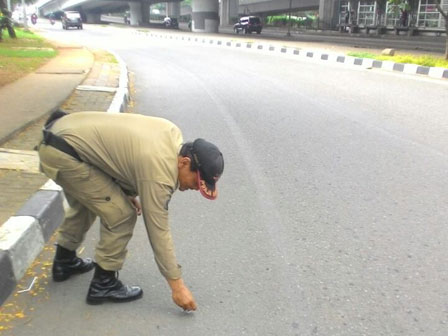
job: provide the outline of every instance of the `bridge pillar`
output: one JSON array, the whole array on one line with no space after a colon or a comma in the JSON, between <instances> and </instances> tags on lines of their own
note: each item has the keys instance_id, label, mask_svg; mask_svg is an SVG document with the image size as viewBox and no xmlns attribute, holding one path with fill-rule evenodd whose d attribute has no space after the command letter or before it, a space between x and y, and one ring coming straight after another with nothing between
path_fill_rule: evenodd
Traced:
<instances>
[{"instance_id":1,"label":"bridge pillar","mask_svg":"<svg viewBox=\"0 0 448 336\"><path fill-rule=\"evenodd\" d=\"M142 16L141 18L142 22L140 22L144 25L147 25L149 22L150 3L150 2L145 1L141 1L141 10Z\"/></svg>"},{"instance_id":2,"label":"bridge pillar","mask_svg":"<svg viewBox=\"0 0 448 336\"><path fill-rule=\"evenodd\" d=\"M141 3L135 2L129 2L130 16L130 25L133 26L138 26L142 21L142 7Z\"/></svg>"},{"instance_id":3,"label":"bridge pillar","mask_svg":"<svg viewBox=\"0 0 448 336\"><path fill-rule=\"evenodd\" d=\"M92 24L96 24L101 23L101 13L86 13L86 23Z\"/></svg>"},{"instance_id":4,"label":"bridge pillar","mask_svg":"<svg viewBox=\"0 0 448 336\"><path fill-rule=\"evenodd\" d=\"M167 17L178 18L180 17L180 2L167 2L166 5L167 11L166 15Z\"/></svg>"},{"instance_id":5,"label":"bridge pillar","mask_svg":"<svg viewBox=\"0 0 448 336\"><path fill-rule=\"evenodd\" d=\"M332 0L319 0L319 28L322 29L329 29L334 28L336 24L335 20L337 15L337 12L336 7L339 2Z\"/></svg>"},{"instance_id":6,"label":"bridge pillar","mask_svg":"<svg viewBox=\"0 0 448 336\"><path fill-rule=\"evenodd\" d=\"M218 32L219 18L219 0L192 0L192 32L214 33Z\"/></svg>"},{"instance_id":7,"label":"bridge pillar","mask_svg":"<svg viewBox=\"0 0 448 336\"><path fill-rule=\"evenodd\" d=\"M239 0L221 0L221 7L220 16L221 20L220 25L223 26L231 25L234 23L232 19L238 17L238 12Z\"/></svg>"}]
</instances>

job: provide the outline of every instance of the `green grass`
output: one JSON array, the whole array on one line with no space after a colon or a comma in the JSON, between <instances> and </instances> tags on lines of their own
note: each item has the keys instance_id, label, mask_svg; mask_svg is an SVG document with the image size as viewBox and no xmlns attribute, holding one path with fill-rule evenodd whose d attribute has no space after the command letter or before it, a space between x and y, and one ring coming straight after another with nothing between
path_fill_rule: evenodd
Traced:
<instances>
[{"instance_id":1,"label":"green grass","mask_svg":"<svg viewBox=\"0 0 448 336\"><path fill-rule=\"evenodd\" d=\"M0 48L5 48L9 46L23 47L27 47L46 48L52 47L50 43L45 40L44 38L39 35L34 33L31 31L27 31L22 28L15 28L15 32L18 39L13 39L9 37L8 31L5 28L3 31L3 40L0 44Z\"/></svg>"},{"instance_id":2,"label":"green grass","mask_svg":"<svg viewBox=\"0 0 448 336\"><path fill-rule=\"evenodd\" d=\"M360 58L367 58L379 60L383 60L392 61L398 63L405 63L414 64L431 67L437 67L448 68L448 61L443 58L440 58L427 55L418 56L414 55L403 55L387 56L364 52L351 52L347 55Z\"/></svg>"},{"instance_id":3,"label":"green grass","mask_svg":"<svg viewBox=\"0 0 448 336\"><path fill-rule=\"evenodd\" d=\"M24 48L12 49L2 49L0 44L0 56L10 57L15 58L50 58L54 56L55 56L56 52L54 49L28 49Z\"/></svg>"},{"instance_id":4,"label":"green grass","mask_svg":"<svg viewBox=\"0 0 448 336\"><path fill-rule=\"evenodd\" d=\"M3 31L3 36L4 40L0 45L4 45L3 44L7 45L11 44L18 45L24 45L29 46L30 44L37 47L37 46L44 45L49 45L42 37L36 34L31 31L27 31L22 28L15 28L17 39L12 39L10 38L7 30L5 28Z\"/></svg>"},{"instance_id":5,"label":"green grass","mask_svg":"<svg viewBox=\"0 0 448 336\"><path fill-rule=\"evenodd\" d=\"M360 58L365 58L376 59L377 55L373 54L374 53L362 52L350 52L346 55Z\"/></svg>"},{"instance_id":6,"label":"green grass","mask_svg":"<svg viewBox=\"0 0 448 336\"><path fill-rule=\"evenodd\" d=\"M0 44L0 86L4 85L17 79L29 73L34 71L48 61L48 60L57 55L57 52L50 43L49 43L42 37L30 31L26 31L20 28L15 28L17 39L11 39L7 31L8 30L3 30L3 40Z\"/></svg>"},{"instance_id":7,"label":"green grass","mask_svg":"<svg viewBox=\"0 0 448 336\"><path fill-rule=\"evenodd\" d=\"M105 62L118 64L118 62L114 55L108 53L104 58L105 58L104 60Z\"/></svg>"}]
</instances>

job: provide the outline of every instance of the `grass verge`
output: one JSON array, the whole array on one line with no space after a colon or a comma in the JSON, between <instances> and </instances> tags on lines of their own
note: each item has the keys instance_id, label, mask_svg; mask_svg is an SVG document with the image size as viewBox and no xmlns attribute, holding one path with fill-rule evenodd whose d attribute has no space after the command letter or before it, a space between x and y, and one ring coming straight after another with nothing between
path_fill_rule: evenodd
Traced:
<instances>
[{"instance_id":1,"label":"grass verge","mask_svg":"<svg viewBox=\"0 0 448 336\"><path fill-rule=\"evenodd\" d=\"M403 63L414 64L431 67L437 67L448 68L448 61L443 58L439 58L427 55L418 56L410 55L401 55L389 56L379 55L371 53L361 52L351 52L347 55L360 58L367 58L379 60L385 60L394 62L399 63Z\"/></svg>"},{"instance_id":2,"label":"grass verge","mask_svg":"<svg viewBox=\"0 0 448 336\"><path fill-rule=\"evenodd\" d=\"M26 31L20 28L15 28L17 39L11 39L5 30L3 34L3 40L0 44L0 87L14 81L27 74L35 70L47 62L48 60L57 55L57 52L50 43L46 42L42 37L30 31Z\"/></svg>"},{"instance_id":3,"label":"grass verge","mask_svg":"<svg viewBox=\"0 0 448 336\"><path fill-rule=\"evenodd\" d=\"M108 63L118 64L118 62L114 55L110 53L100 49L96 49L98 50L91 50L93 53L95 57L95 61L99 62L103 62Z\"/></svg>"}]
</instances>

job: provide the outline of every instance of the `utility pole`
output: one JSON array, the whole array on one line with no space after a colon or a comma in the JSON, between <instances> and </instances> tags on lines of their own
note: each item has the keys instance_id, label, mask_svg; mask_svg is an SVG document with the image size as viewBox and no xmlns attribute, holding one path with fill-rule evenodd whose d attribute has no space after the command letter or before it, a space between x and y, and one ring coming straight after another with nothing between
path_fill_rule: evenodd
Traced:
<instances>
[{"instance_id":1,"label":"utility pole","mask_svg":"<svg viewBox=\"0 0 448 336\"><path fill-rule=\"evenodd\" d=\"M291 18L292 4L292 0L290 0L289 3L289 14L288 25L288 29L287 36L290 37L291 35L290 30L291 32Z\"/></svg>"},{"instance_id":2,"label":"utility pole","mask_svg":"<svg viewBox=\"0 0 448 336\"><path fill-rule=\"evenodd\" d=\"M26 30L28 30L27 16L26 11L26 7L25 0L22 0L23 17L23 22L25 31Z\"/></svg>"}]
</instances>

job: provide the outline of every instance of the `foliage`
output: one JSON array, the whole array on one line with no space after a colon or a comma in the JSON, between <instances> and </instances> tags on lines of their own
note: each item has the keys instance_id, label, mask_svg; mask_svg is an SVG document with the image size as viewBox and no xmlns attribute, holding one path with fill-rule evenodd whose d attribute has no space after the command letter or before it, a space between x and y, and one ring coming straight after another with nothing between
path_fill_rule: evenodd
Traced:
<instances>
[{"instance_id":1,"label":"foliage","mask_svg":"<svg viewBox=\"0 0 448 336\"><path fill-rule=\"evenodd\" d=\"M394 8L397 8L401 10L405 10L405 9L409 11L411 8L407 0L388 0L388 3L391 5L395 5L396 7Z\"/></svg>"},{"instance_id":2,"label":"foliage","mask_svg":"<svg viewBox=\"0 0 448 336\"><path fill-rule=\"evenodd\" d=\"M403 63L414 64L431 67L439 67L448 68L448 60L442 59L444 58L439 58L428 55L414 56L416 55L399 55L391 56L377 55L372 53L360 52L351 52L347 55L360 58L369 58L379 60L383 60L392 61L398 63Z\"/></svg>"},{"instance_id":3,"label":"foliage","mask_svg":"<svg viewBox=\"0 0 448 336\"><path fill-rule=\"evenodd\" d=\"M317 20L316 16L310 15L299 16L291 15L290 20L292 25L295 25L299 27L302 26L310 26ZM274 25L285 25L289 24L289 15L278 15L274 16L268 16L267 19L267 24Z\"/></svg>"},{"instance_id":4,"label":"foliage","mask_svg":"<svg viewBox=\"0 0 448 336\"><path fill-rule=\"evenodd\" d=\"M21 5L22 4L22 0L11 0L11 7L14 8L17 4ZM25 0L24 2L29 5L34 3L37 1L35 0Z\"/></svg>"},{"instance_id":5,"label":"foliage","mask_svg":"<svg viewBox=\"0 0 448 336\"><path fill-rule=\"evenodd\" d=\"M166 4L164 3L156 3L151 5L151 9L155 9L164 10L166 9Z\"/></svg>"}]
</instances>

